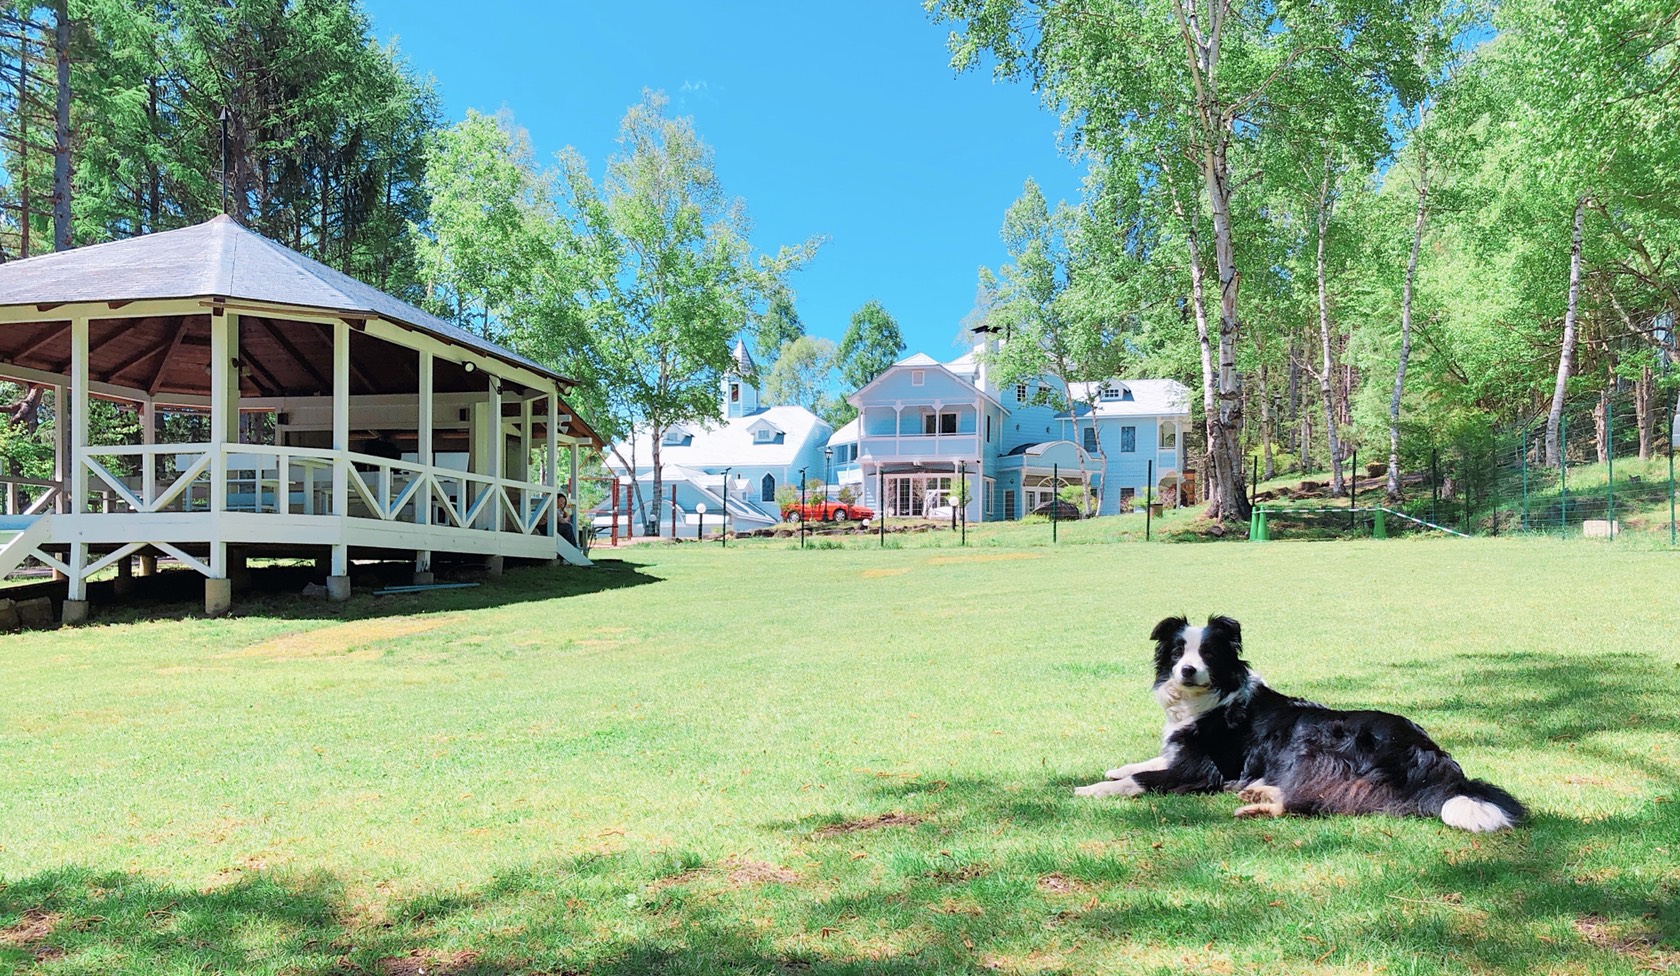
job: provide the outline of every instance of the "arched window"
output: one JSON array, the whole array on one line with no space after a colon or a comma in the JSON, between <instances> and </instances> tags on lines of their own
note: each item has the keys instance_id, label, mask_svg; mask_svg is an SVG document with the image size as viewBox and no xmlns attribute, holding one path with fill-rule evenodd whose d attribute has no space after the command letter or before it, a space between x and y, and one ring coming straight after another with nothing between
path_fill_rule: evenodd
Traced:
<instances>
[{"instance_id":1,"label":"arched window","mask_svg":"<svg viewBox=\"0 0 1680 976\"><path fill-rule=\"evenodd\" d=\"M766 474L763 478L761 484L761 500L765 502L775 502L776 482L772 474Z\"/></svg>"}]
</instances>

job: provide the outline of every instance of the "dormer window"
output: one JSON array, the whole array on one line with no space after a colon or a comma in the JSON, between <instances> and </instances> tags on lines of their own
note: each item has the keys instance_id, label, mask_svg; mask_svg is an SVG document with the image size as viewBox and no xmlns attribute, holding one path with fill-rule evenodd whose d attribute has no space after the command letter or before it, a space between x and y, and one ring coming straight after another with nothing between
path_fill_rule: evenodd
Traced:
<instances>
[{"instance_id":1,"label":"dormer window","mask_svg":"<svg viewBox=\"0 0 1680 976\"><path fill-rule=\"evenodd\" d=\"M1100 400L1106 402L1121 400L1121 390L1108 383L1103 383L1100 389Z\"/></svg>"},{"instance_id":2,"label":"dormer window","mask_svg":"<svg viewBox=\"0 0 1680 976\"><path fill-rule=\"evenodd\" d=\"M911 380L912 386L923 386L925 382L925 370L916 369L911 371Z\"/></svg>"},{"instance_id":3,"label":"dormer window","mask_svg":"<svg viewBox=\"0 0 1680 976\"><path fill-rule=\"evenodd\" d=\"M768 427L760 427L754 431L754 442L758 444L774 443L775 431Z\"/></svg>"},{"instance_id":4,"label":"dormer window","mask_svg":"<svg viewBox=\"0 0 1680 976\"><path fill-rule=\"evenodd\" d=\"M692 442L692 434L680 427L673 427L666 432L662 440L663 446L689 446Z\"/></svg>"}]
</instances>

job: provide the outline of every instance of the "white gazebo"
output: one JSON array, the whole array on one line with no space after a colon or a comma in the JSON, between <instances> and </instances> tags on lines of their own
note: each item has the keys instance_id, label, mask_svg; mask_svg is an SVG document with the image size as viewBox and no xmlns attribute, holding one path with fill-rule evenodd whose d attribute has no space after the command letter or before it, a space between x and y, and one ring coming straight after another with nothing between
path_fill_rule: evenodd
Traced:
<instances>
[{"instance_id":1,"label":"white gazebo","mask_svg":"<svg viewBox=\"0 0 1680 976\"><path fill-rule=\"evenodd\" d=\"M151 571L162 554L206 576L206 612L224 612L248 557L313 556L327 564L329 595L346 598L352 558L413 558L417 581L429 581L434 554L485 559L496 570L505 558L589 563L562 535L560 506L569 493L557 470L561 446L571 448L570 485L576 487L579 451L602 443L563 400L573 381L222 218L194 226L0 265L0 378L54 390L55 471L50 479L3 477L8 505L0 526L0 577L32 556L67 578L66 622L86 616L88 577L113 565L122 577ZM90 443L92 398L133 406L138 414L138 443Z\"/></svg>"}]
</instances>

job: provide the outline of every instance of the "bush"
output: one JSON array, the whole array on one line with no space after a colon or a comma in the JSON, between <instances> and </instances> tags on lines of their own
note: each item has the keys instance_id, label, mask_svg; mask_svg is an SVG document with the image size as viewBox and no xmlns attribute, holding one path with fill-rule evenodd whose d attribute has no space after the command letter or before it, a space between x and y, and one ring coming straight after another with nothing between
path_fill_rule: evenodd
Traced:
<instances>
[{"instance_id":1,"label":"bush","mask_svg":"<svg viewBox=\"0 0 1680 976\"><path fill-rule=\"evenodd\" d=\"M849 485L840 488L837 494L838 501L844 504L850 505L858 501L858 491Z\"/></svg>"}]
</instances>

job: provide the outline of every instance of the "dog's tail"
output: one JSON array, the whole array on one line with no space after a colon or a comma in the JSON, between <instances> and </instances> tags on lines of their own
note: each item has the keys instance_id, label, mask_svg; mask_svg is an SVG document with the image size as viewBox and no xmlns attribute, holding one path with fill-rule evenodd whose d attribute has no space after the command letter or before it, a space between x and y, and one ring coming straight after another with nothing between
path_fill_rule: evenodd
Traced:
<instances>
[{"instance_id":1,"label":"dog's tail","mask_svg":"<svg viewBox=\"0 0 1680 976\"><path fill-rule=\"evenodd\" d=\"M1456 789L1453 796L1446 800L1440 811L1440 816L1445 825L1473 832L1495 831L1510 828L1526 818L1527 812L1524 806L1505 790L1481 780L1466 779Z\"/></svg>"}]
</instances>

